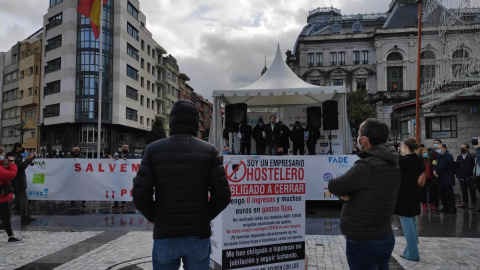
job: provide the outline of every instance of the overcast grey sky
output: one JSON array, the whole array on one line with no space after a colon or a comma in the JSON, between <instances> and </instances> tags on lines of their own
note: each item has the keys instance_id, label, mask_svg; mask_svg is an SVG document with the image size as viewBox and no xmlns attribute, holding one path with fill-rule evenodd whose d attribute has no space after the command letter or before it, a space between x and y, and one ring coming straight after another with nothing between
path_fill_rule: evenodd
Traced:
<instances>
[{"instance_id":1,"label":"overcast grey sky","mask_svg":"<svg viewBox=\"0 0 480 270\"><path fill-rule=\"evenodd\" d=\"M277 43L280 43L283 56L287 49L292 50L298 35L305 25L309 10L325 6L333 6L342 10L342 14L349 14L386 12L391 0L281 0L241 0L235 1L227 0L140 0L140 8L147 16L147 28L153 33L155 40L177 59L181 72L186 74L192 79L189 83L196 91L210 99L213 89L232 89L249 85L259 78L264 65L264 55L267 55L267 68L273 60ZM0 51L8 51L15 42L24 39L42 27L43 16L47 10L49 0L0 0Z\"/></svg>"}]
</instances>

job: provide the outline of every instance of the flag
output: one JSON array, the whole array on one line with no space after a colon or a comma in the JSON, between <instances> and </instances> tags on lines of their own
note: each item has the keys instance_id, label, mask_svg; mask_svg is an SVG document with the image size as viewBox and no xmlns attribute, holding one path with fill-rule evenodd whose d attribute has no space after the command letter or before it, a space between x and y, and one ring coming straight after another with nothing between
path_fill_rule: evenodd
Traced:
<instances>
[{"instance_id":1,"label":"flag","mask_svg":"<svg viewBox=\"0 0 480 270\"><path fill-rule=\"evenodd\" d=\"M92 30L96 39L98 39L100 33L99 29L101 16L101 11L102 7L110 0L80 0L80 2L77 8L77 11L82 15L90 19Z\"/></svg>"}]
</instances>

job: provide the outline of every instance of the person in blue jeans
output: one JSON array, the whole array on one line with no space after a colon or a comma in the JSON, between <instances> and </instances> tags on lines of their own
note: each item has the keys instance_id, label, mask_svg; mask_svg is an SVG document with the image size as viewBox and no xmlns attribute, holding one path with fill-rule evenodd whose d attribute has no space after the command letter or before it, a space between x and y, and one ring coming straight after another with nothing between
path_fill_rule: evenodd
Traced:
<instances>
[{"instance_id":1,"label":"person in blue jeans","mask_svg":"<svg viewBox=\"0 0 480 270\"><path fill-rule=\"evenodd\" d=\"M210 238L212 233L210 222L228 206L231 194L223 165L223 160L214 146L196 137L199 123L198 112L194 103L190 101L180 100L174 104L170 116L170 137L153 142L147 148L139 169L133 181L133 201L136 207L145 218L154 224L153 236L154 242L152 253L153 270L159 270L163 269L174 270L179 269L182 260L186 270L209 269L211 247Z\"/></svg>"},{"instance_id":2,"label":"person in blue jeans","mask_svg":"<svg viewBox=\"0 0 480 270\"><path fill-rule=\"evenodd\" d=\"M401 174L401 182L394 213L400 217L400 219L403 231L407 244L401 257L408 260L415 261L419 261L420 259L418 245L418 227L416 215L420 215L421 196L418 181L420 175L425 174L423 177L426 177L426 171L425 164L422 157L418 156L415 151L419 146L414 138L409 138L402 143L401 150L402 157L400 159L399 163Z\"/></svg>"},{"instance_id":3,"label":"person in blue jeans","mask_svg":"<svg viewBox=\"0 0 480 270\"><path fill-rule=\"evenodd\" d=\"M330 192L340 197L344 202L341 213L340 229L346 237L346 257L351 270L366 270L375 269L384 270L389 268L389 260L395 244L395 239L393 235L391 224L391 217L394 209L401 180L400 171L398 164L399 156L397 151L393 145L388 143L389 129L385 123L377 119L367 119L361 125L358 132L357 145L361 151L358 155L360 159L343 175L330 181L328 187Z\"/></svg>"}]
</instances>

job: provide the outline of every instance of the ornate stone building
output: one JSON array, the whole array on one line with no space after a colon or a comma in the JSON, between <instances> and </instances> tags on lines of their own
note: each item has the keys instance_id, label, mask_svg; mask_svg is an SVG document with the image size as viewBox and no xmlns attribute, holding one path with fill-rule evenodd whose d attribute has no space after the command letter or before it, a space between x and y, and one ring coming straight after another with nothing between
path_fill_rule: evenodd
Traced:
<instances>
[{"instance_id":1,"label":"ornate stone building","mask_svg":"<svg viewBox=\"0 0 480 270\"><path fill-rule=\"evenodd\" d=\"M341 15L340 10L333 8L318 8L309 12L306 25L300 33L292 51L287 51L287 63L300 78L313 84L325 86L344 85L349 93L358 89L367 89L370 102L376 106L377 117L384 120L391 128L393 141L415 136L415 99L417 84L417 49L418 5L415 0L393 0L385 13L373 14ZM439 4L435 9L430 9L422 22L424 33L422 40L422 60L421 81L449 78L451 82L446 86L455 85L458 89L480 82L479 70L472 68L472 59L480 59L480 34L480 10L465 14L458 14L450 17L454 24L458 33L452 32L444 33L444 40L437 35L442 31L442 14L451 14L452 12ZM480 103L480 92L460 96L431 110L421 110L422 141L428 144L436 138L440 138L457 146L462 142L470 141L468 137L480 135L480 125L475 125L472 121L480 122L480 118L476 110ZM459 69L463 71L465 66L469 66L472 71L467 76L459 77L453 76ZM462 42L461 46L449 46L457 41ZM456 90L450 86L451 91Z\"/></svg>"}]
</instances>

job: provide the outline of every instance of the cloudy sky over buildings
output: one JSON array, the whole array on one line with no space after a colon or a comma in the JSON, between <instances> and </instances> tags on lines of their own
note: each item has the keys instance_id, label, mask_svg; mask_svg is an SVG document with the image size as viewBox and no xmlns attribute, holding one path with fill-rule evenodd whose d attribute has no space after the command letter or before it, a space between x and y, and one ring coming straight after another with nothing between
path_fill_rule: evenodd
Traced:
<instances>
[{"instance_id":1,"label":"cloudy sky over buildings","mask_svg":"<svg viewBox=\"0 0 480 270\"><path fill-rule=\"evenodd\" d=\"M153 34L155 39L171 54L178 60L181 72L186 74L192 79L189 83L197 92L211 99L211 91L217 89L232 89L249 85L259 78L264 65L264 56L267 55L267 68L273 60L277 43L280 43L283 56L287 49L292 50L298 35L306 23L309 10L325 6L333 6L341 10L343 14L373 13L386 12L391 0L338 0L334 1L314 0L264 0L260 1L248 0L232 1L216 0L140 0L140 8L147 16L147 27ZM43 17L48 7L48 0L0 0L0 51L8 51L15 42L24 39L42 27Z\"/></svg>"}]
</instances>

